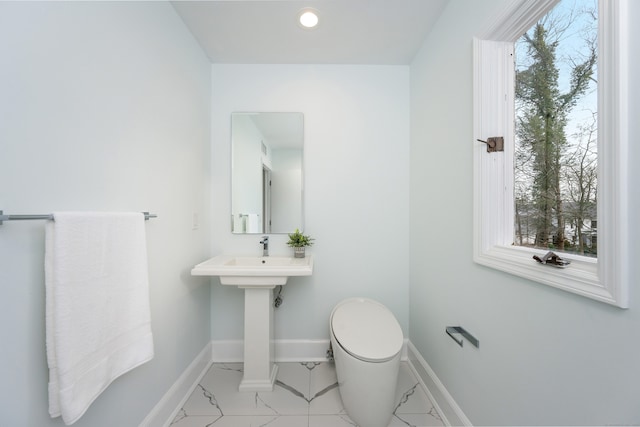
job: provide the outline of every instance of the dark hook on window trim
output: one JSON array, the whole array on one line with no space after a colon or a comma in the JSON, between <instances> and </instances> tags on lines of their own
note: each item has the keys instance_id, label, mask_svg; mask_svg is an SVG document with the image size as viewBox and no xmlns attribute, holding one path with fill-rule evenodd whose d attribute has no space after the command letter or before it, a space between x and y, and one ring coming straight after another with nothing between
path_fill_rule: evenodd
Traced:
<instances>
[{"instance_id":1,"label":"dark hook on window trim","mask_svg":"<svg viewBox=\"0 0 640 427\"><path fill-rule=\"evenodd\" d=\"M477 139L477 141L487 144L487 152L493 152L504 151L504 138L502 137L491 137L486 140Z\"/></svg>"}]
</instances>

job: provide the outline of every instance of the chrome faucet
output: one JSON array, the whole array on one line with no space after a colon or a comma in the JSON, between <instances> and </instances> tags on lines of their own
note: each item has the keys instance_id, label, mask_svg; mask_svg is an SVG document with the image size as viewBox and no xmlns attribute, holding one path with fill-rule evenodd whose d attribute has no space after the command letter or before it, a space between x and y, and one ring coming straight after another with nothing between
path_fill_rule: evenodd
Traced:
<instances>
[{"instance_id":1,"label":"chrome faucet","mask_svg":"<svg viewBox=\"0 0 640 427\"><path fill-rule=\"evenodd\" d=\"M263 246L263 256L269 256L269 248L268 250L269 237L267 236L263 236L262 240L260 242Z\"/></svg>"}]
</instances>

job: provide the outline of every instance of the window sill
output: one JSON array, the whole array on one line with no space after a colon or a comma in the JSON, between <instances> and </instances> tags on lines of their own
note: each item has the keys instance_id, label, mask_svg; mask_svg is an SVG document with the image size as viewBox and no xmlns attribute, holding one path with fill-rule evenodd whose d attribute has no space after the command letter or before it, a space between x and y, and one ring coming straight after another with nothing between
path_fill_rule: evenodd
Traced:
<instances>
[{"instance_id":1,"label":"window sill","mask_svg":"<svg viewBox=\"0 0 640 427\"><path fill-rule=\"evenodd\" d=\"M474 262L521 277L593 299L618 306L616 299L601 282L598 270L598 263L596 259L562 253L562 257L571 261L570 265L565 268L541 265L533 259L533 255L544 255L545 251L519 247L495 246L475 256Z\"/></svg>"}]
</instances>

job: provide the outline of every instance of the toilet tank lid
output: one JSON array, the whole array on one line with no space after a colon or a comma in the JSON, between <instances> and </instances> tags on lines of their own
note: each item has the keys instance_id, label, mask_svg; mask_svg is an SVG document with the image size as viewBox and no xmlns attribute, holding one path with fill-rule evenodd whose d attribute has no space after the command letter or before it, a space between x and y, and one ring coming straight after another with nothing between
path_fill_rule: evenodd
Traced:
<instances>
[{"instance_id":1,"label":"toilet tank lid","mask_svg":"<svg viewBox=\"0 0 640 427\"><path fill-rule=\"evenodd\" d=\"M401 350L403 342L403 336L401 328L392 312L382 304L372 300L358 298L341 303L334 309L331 319L332 331L337 341L344 349L355 357L366 361L379 362L391 359Z\"/></svg>"}]
</instances>

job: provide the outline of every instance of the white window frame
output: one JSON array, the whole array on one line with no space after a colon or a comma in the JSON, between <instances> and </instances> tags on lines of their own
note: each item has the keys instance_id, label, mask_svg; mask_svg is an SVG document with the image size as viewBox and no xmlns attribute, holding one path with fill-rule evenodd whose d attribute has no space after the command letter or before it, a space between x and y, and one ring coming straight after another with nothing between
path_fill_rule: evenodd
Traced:
<instances>
[{"instance_id":1,"label":"white window frame","mask_svg":"<svg viewBox=\"0 0 640 427\"><path fill-rule=\"evenodd\" d=\"M514 246L514 176L513 161L515 110L514 95L515 70L513 52L516 40L554 6L559 0L514 0L485 32L474 39L474 262L622 308L628 308L629 261L628 256L628 118L627 114L628 66L628 0L599 0L598 105L598 259L563 253L562 257L571 260L571 265L564 269L540 265L531 258L535 254L542 255L544 251ZM487 153L486 144L475 141L503 135L505 142L504 152Z\"/></svg>"}]
</instances>

